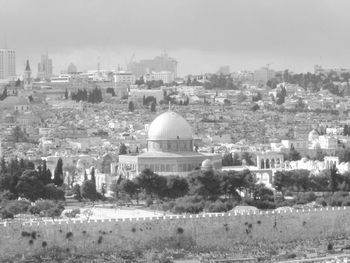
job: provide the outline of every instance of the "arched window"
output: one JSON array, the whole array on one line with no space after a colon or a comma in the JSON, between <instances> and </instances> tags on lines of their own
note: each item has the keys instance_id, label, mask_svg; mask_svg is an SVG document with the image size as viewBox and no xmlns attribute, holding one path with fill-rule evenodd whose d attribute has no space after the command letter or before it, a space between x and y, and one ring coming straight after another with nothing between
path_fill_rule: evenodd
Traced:
<instances>
[{"instance_id":1,"label":"arched window","mask_svg":"<svg viewBox=\"0 0 350 263\"><path fill-rule=\"evenodd\" d=\"M281 164L281 162L280 158L277 158L276 161L276 168L280 168Z\"/></svg>"},{"instance_id":2,"label":"arched window","mask_svg":"<svg viewBox=\"0 0 350 263\"><path fill-rule=\"evenodd\" d=\"M264 169L265 168L265 164L264 159L261 159L261 169Z\"/></svg>"},{"instance_id":3,"label":"arched window","mask_svg":"<svg viewBox=\"0 0 350 263\"><path fill-rule=\"evenodd\" d=\"M275 159L273 159L275 158L271 159L271 168L276 168L275 163Z\"/></svg>"},{"instance_id":4,"label":"arched window","mask_svg":"<svg viewBox=\"0 0 350 263\"><path fill-rule=\"evenodd\" d=\"M264 168L269 169L270 167L270 160L268 159L266 159L266 167Z\"/></svg>"}]
</instances>

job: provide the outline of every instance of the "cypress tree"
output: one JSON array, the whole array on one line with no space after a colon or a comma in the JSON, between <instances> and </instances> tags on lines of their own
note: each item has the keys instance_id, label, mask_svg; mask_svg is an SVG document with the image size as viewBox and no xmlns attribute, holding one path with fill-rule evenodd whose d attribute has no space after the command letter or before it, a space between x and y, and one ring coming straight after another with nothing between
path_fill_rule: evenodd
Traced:
<instances>
[{"instance_id":1,"label":"cypress tree","mask_svg":"<svg viewBox=\"0 0 350 263\"><path fill-rule=\"evenodd\" d=\"M96 181L95 174L95 169L93 166L90 173L91 177L91 182L92 180L95 184Z\"/></svg>"},{"instance_id":2,"label":"cypress tree","mask_svg":"<svg viewBox=\"0 0 350 263\"><path fill-rule=\"evenodd\" d=\"M59 158L57 162L57 163L56 167L54 171L54 176L53 183L57 186L62 186L63 182L63 162L61 158Z\"/></svg>"},{"instance_id":3,"label":"cypress tree","mask_svg":"<svg viewBox=\"0 0 350 263\"><path fill-rule=\"evenodd\" d=\"M90 175L91 175L91 180L94 185L95 191L96 189L96 182L95 173L95 169L96 168L92 167Z\"/></svg>"},{"instance_id":4,"label":"cypress tree","mask_svg":"<svg viewBox=\"0 0 350 263\"><path fill-rule=\"evenodd\" d=\"M7 172L7 167L6 162L4 156L3 158L2 156L0 165L1 173L3 173L3 174Z\"/></svg>"}]
</instances>

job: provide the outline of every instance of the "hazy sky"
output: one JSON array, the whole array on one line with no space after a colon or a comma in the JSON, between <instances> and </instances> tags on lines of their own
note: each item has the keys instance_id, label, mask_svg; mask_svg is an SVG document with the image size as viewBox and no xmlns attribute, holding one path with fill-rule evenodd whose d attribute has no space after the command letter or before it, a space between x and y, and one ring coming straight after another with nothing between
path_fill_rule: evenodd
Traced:
<instances>
[{"instance_id":1,"label":"hazy sky","mask_svg":"<svg viewBox=\"0 0 350 263\"><path fill-rule=\"evenodd\" d=\"M326 67L350 67L350 0L345 0L0 0L0 46L4 46L6 38L7 47L16 50L18 74L23 71L25 60L29 58L32 69L36 72L41 53L48 51L54 62L54 72L58 73L72 62L81 70L97 68L98 57L102 68L115 68L119 65L124 66L135 53L135 60L154 57L165 49L170 56L178 59L178 70L180 75L191 73L212 72L216 71L220 65L230 65L232 70L248 69L252 70L271 63L271 68L280 69L288 68L297 71L313 71L313 64L320 64Z\"/></svg>"}]
</instances>

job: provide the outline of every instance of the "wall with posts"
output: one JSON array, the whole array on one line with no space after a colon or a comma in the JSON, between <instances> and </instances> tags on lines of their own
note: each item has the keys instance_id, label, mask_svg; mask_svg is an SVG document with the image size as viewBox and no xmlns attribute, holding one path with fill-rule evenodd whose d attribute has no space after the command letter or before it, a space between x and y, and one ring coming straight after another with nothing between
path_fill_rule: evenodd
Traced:
<instances>
[{"instance_id":1,"label":"wall with posts","mask_svg":"<svg viewBox=\"0 0 350 263\"><path fill-rule=\"evenodd\" d=\"M223 213L198 215L172 216L145 218L90 220L73 219L69 220L16 223L7 222L0 225L0 256L10 256L16 254L29 254L57 246L71 252L85 253L169 247L174 248L185 248L198 247L210 249L222 248L229 249L238 244L256 244L260 242L280 243L298 239L309 239L326 237L341 234L350 234L350 209L342 208L317 209L296 211L244 213L238 214L232 213Z\"/></svg>"}]
</instances>

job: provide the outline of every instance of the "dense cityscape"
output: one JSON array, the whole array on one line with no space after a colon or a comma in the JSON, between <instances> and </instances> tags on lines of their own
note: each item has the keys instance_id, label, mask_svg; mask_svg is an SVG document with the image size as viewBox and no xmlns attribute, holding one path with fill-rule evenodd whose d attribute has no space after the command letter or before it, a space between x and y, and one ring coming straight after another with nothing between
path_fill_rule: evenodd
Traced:
<instances>
[{"instance_id":1,"label":"dense cityscape","mask_svg":"<svg viewBox=\"0 0 350 263\"><path fill-rule=\"evenodd\" d=\"M70 56L60 56L59 66L64 60L65 68L59 68L49 51L27 54L25 50L12 48L10 38L0 49L0 237L0 262L254 262L347 262L350 258L350 227L347 223L350 203L350 67L328 67L321 62L314 65L312 71L296 71L288 67L281 68L268 61L249 69L232 69L229 61L210 72L202 73L184 72L184 63L169 51L159 48L158 56L144 56L137 59L134 52L123 64L104 64L99 57L93 58L95 67L78 68Z\"/></svg>"}]
</instances>

